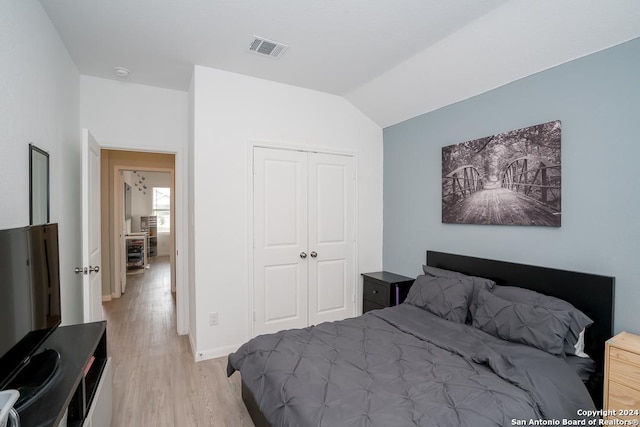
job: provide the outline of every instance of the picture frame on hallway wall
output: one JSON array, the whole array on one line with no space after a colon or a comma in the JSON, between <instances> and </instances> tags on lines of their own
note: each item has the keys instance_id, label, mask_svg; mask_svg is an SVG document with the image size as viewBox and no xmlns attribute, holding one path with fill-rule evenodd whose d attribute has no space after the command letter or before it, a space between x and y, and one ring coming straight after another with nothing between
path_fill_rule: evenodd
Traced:
<instances>
[{"instance_id":1,"label":"picture frame on hallway wall","mask_svg":"<svg viewBox=\"0 0 640 427\"><path fill-rule=\"evenodd\" d=\"M448 146L442 147L442 223L497 225L521 225L561 227L561 120L556 120L545 123L493 135Z\"/></svg>"}]
</instances>

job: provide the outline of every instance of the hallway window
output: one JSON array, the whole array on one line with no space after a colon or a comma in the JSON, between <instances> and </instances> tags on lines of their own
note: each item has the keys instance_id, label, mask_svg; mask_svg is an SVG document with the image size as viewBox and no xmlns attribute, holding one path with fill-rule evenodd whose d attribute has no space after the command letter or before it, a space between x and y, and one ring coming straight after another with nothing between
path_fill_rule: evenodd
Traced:
<instances>
[{"instance_id":1,"label":"hallway window","mask_svg":"<svg viewBox=\"0 0 640 427\"><path fill-rule=\"evenodd\" d=\"M170 232L170 188L164 187L153 187L153 203L152 207L153 211L153 215L157 216L157 226L158 232Z\"/></svg>"}]
</instances>

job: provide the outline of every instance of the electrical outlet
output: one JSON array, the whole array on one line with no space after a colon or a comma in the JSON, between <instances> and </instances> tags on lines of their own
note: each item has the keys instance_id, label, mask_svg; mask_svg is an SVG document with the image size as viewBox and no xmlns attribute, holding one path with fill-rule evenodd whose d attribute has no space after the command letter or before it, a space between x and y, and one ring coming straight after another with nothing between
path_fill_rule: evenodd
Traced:
<instances>
[{"instance_id":1,"label":"electrical outlet","mask_svg":"<svg viewBox=\"0 0 640 427\"><path fill-rule=\"evenodd\" d=\"M218 324L218 314L217 312L213 312L209 314L209 325L212 326L217 326Z\"/></svg>"}]
</instances>

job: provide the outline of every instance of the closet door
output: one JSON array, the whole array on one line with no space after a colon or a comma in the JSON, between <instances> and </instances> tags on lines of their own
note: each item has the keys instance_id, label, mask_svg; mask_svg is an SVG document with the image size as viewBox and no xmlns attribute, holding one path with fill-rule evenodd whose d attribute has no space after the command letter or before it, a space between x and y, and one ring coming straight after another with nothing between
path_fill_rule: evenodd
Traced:
<instances>
[{"instance_id":1,"label":"closet door","mask_svg":"<svg viewBox=\"0 0 640 427\"><path fill-rule=\"evenodd\" d=\"M272 333L283 329L304 327L308 325L308 278L307 187L307 152L260 148L256 147L254 151L254 174L253 178L254 194L254 288L255 334Z\"/></svg>"},{"instance_id":2,"label":"closet door","mask_svg":"<svg viewBox=\"0 0 640 427\"><path fill-rule=\"evenodd\" d=\"M315 153L309 153L309 179L308 196L309 214L308 219L309 243L309 324L316 324L326 321L338 320L353 316L354 312L355 258L354 254L355 228L355 180L353 158L349 156Z\"/></svg>"}]
</instances>

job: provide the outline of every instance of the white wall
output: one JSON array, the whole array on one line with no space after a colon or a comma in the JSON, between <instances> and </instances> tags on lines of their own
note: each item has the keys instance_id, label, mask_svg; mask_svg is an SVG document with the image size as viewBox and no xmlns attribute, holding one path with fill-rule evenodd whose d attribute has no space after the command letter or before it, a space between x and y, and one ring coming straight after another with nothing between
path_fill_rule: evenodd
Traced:
<instances>
[{"instance_id":1,"label":"white wall","mask_svg":"<svg viewBox=\"0 0 640 427\"><path fill-rule=\"evenodd\" d=\"M105 148L171 153L176 153L175 187L176 219L176 251L182 256L176 257L176 276L178 315L178 328L180 333L187 333L189 328L189 308L187 302L187 273L188 251L185 246L187 233L186 220L188 216L187 193L187 141L189 132L188 127L188 93L179 91L86 76L80 76L80 122L82 126L88 128L101 146Z\"/></svg>"},{"instance_id":2,"label":"white wall","mask_svg":"<svg viewBox=\"0 0 640 427\"><path fill-rule=\"evenodd\" d=\"M194 258L195 320L197 332L192 339L197 359L216 357L234 350L249 338L249 256L248 233L250 204L248 200L249 178L250 141L260 141L278 144L352 152L356 154L358 175L358 246L357 272L376 271L382 267L382 130L344 99L336 96L208 68L196 66L193 79L194 115L193 160ZM219 326L208 326L209 312L219 312Z\"/></svg>"},{"instance_id":3,"label":"white wall","mask_svg":"<svg viewBox=\"0 0 640 427\"><path fill-rule=\"evenodd\" d=\"M86 76L80 76L80 120L82 127L88 128L99 143L104 147L117 148L127 148L143 151L157 151L174 152L186 148L187 132L187 106L188 98L185 92L135 84Z\"/></svg>"},{"instance_id":4,"label":"white wall","mask_svg":"<svg viewBox=\"0 0 640 427\"><path fill-rule=\"evenodd\" d=\"M136 186L136 181L139 185L139 179L134 174L132 180L132 214L132 231L136 232L140 232L140 218L143 216L149 216L153 214L153 187L171 187L171 174L166 172L146 172L144 171L139 174L145 177L143 185L147 185L146 195L143 191L138 190L139 186ZM168 256L170 252L170 243L171 233L165 232L158 232L157 237L157 256Z\"/></svg>"},{"instance_id":5,"label":"white wall","mask_svg":"<svg viewBox=\"0 0 640 427\"><path fill-rule=\"evenodd\" d=\"M50 172L51 222L59 222L59 231L62 318L64 324L82 322L82 298L81 277L74 274L72 269L81 263L80 199L81 169L79 110L79 73L50 21L37 0L0 0L0 92L0 211L0 229L29 225L29 185L28 144L32 143L48 152L50 156Z\"/></svg>"},{"instance_id":6,"label":"white wall","mask_svg":"<svg viewBox=\"0 0 640 427\"><path fill-rule=\"evenodd\" d=\"M147 186L149 191L145 194L139 190L139 185L135 185L138 181L136 175L132 175L133 180L131 194L132 232L141 232L141 217L151 215L152 201L152 193L151 188Z\"/></svg>"},{"instance_id":7,"label":"white wall","mask_svg":"<svg viewBox=\"0 0 640 427\"><path fill-rule=\"evenodd\" d=\"M132 203L133 231L136 232L140 231L140 217L152 215L153 195L153 187L169 187L171 175L167 172L159 172L137 171L139 175L145 178L142 184L139 183L140 179L133 173L132 178ZM145 184L147 189L138 190Z\"/></svg>"}]
</instances>

